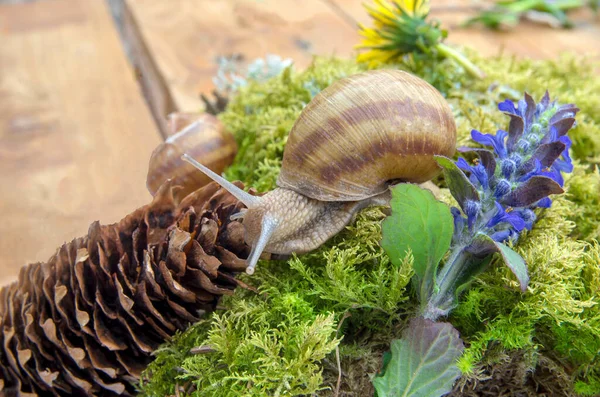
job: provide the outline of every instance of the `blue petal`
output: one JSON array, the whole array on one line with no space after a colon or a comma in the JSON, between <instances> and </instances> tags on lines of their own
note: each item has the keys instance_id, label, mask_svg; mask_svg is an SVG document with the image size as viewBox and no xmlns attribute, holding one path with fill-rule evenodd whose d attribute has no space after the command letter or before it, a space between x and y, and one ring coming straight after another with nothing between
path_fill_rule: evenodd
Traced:
<instances>
[{"instance_id":1,"label":"blue petal","mask_svg":"<svg viewBox=\"0 0 600 397\"><path fill-rule=\"evenodd\" d=\"M497 212L488 223L486 227L493 227L499 224L504 222L508 223L515 228L517 232L522 231L526 225L524 220L520 217L518 213L507 213L504 209L502 205L495 201Z\"/></svg>"},{"instance_id":2,"label":"blue petal","mask_svg":"<svg viewBox=\"0 0 600 397\"><path fill-rule=\"evenodd\" d=\"M505 229L494 233L489 237L498 242L504 242L510 239L514 236L516 236L516 233L511 229Z\"/></svg>"},{"instance_id":3,"label":"blue petal","mask_svg":"<svg viewBox=\"0 0 600 397\"><path fill-rule=\"evenodd\" d=\"M550 208L552 203L552 201L549 197L545 197L537 202L535 205L536 206L540 208Z\"/></svg>"},{"instance_id":4,"label":"blue petal","mask_svg":"<svg viewBox=\"0 0 600 397\"><path fill-rule=\"evenodd\" d=\"M527 104L525 100L526 99L521 99L518 101L517 110L517 114L519 114L523 119L525 122L525 114L527 110Z\"/></svg>"},{"instance_id":5,"label":"blue petal","mask_svg":"<svg viewBox=\"0 0 600 397\"><path fill-rule=\"evenodd\" d=\"M508 99L498 104L498 108L500 111L509 113L513 114L517 114L516 109L516 108L513 102Z\"/></svg>"},{"instance_id":6,"label":"blue petal","mask_svg":"<svg viewBox=\"0 0 600 397\"><path fill-rule=\"evenodd\" d=\"M535 223L536 217L535 213L532 210L528 209L520 209L522 210L518 210L512 211L517 214L518 214L520 218L524 221L527 229L531 231L534 221Z\"/></svg>"},{"instance_id":7,"label":"blue petal","mask_svg":"<svg viewBox=\"0 0 600 397\"><path fill-rule=\"evenodd\" d=\"M505 158L507 155L505 144L505 140L508 132L499 129L496 135L487 134L483 134L476 130L472 130L471 135L473 140L480 144L488 146L492 146L497 155L501 158Z\"/></svg>"},{"instance_id":8,"label":"blue petal","mask_svg":"<svg viewBox=\"0 0 600 397\"><path fill-rule=\"evenodd\" d=\"M487 173L484 167L480 164L473 167L472 168L472 173L484 189L488 189L489 185L489 182Z\"/></svg>"},{"instance_id":9,"label":"blue petal","mask_svg":"<svg viewBox=\"0 0 600 397\"><path fill-rule=\"evenodd\" d=\"M455 164L462 170L465 171L472 172L472 167L468 164L464 158L460 157L456 162Z\"/></svg>"}]
</instances>

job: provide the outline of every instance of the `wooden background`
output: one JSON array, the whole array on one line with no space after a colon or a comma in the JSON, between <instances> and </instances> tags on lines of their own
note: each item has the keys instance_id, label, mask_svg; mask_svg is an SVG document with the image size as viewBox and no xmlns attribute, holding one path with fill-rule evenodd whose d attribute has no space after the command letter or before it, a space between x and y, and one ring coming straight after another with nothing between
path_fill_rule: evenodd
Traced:
<instances>
[{"instance_id":1,"label":"wooden background","mask_svg":"<svg viewBox=\"0 0 600 397\"><path fill-rule=\"evenodd\" d=\"M173 111L197 111L203 108L198 93L211 91L217 56L240 54L249 60L271 54L292 58L299 69L308 65L314 54L354 57L353 47L359 40L356 24L370 22L360 0L42 0L34 1L0 0L0 284L11 281L26 262L45 261L61 243L86 233L90 223L96 220L106 223L114 222L151 199L144 185L149 155L166 131L166 116ZM431 16L440 19L450 32L449 43L473 47L485 54L504 53L536 58L554 58L566 51L597 56L600 51L600 23L589 12L572 15L577 27L569 31L526 23L509 32L493 32L480 28L460 29L457 25L472 13L473 1L433 1Z\"/></svg>"}]
</instances>

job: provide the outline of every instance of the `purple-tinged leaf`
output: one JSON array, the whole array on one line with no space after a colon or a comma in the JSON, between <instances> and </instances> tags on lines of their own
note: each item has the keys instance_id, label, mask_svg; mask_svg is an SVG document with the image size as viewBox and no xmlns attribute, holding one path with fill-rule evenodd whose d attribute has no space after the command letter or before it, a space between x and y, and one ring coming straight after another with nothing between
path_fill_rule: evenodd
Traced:
<instances>
[{"instance_id":1,"label":"purple-tinged leaf","mask_svg":"<svg viewBox=\"0 0 600 397\"><path fill-rule=\"evenodd\" d=\"M501 203L507 206L516 207L526 207L552 194L562 194L564 191L559 184L550 178L542 176L533 176L524 183L503 198Z\"/></svg>"},{"instance_id":2,"label":"purple-tinged leaf","mask_svg":"<svg viewBox=\"0 0 600 397\"><path fill-rule=\"evenodd\" d=\"M508 131L508 137L506 145L509 151L513 151L515 146L523 134L525 125L522 117L516 114L512 114L506 113L510 117L510 121Z\"/></svg>"},{"instance_id":3,"label":"purple-tinged leaf","mask_svg":"<svg viewBox=\"0 0 600 397\"><path fill-rule=\"evenodd\" d=\"M562 106L557 110L557 111L551 118L549 122L549 125L551 125L562 119L567 118L573 118L580 109L578 108L573 104L567 104Z\"/></svg>"},{"instance_id":4,"label":"purple-tinged leaf","mask_svg":"<svg viewBox=\"0 0 600 397\"><path fill-rule=\"evenodd\" d=\"M498 249L495 244L495 241L490 238L483 238L489 236L479 233L473 240L471 244L465 250L474 256L474 257L479 258L484 258L498 251Z\"/></svg>"},{"instance_id":5,"label":"purple-tinged leaf","mask_svg":"<svg viewBox=\"0 0 600 397\"><path fill-rule=\"evenodd\" d=\"M524 94L525 101L527 106L526 108L525 117L525 121L527 125L531 125L532 122L535 114L536 109L536 105L534 100L526 91Z\"/></svg>"},{"instance_id":6,"label":"purple-tinged leaf","mask_svg":"<svg viewBox=\"0 0 600 397\"><path fill-rule=\"evenodd\" d=\"M565 150L566 146L565 144L559 141L549 143L540 145L536 150L530 159L525 162L519 169L519 176L526 174L534 169L536 160L540 160L539 161L543 167L550 167L554 162L562 153Z\"/></svg>"},{"instance_id":7,"label":"purple-tinged leaf","mask_svg":"<svg viewBox=\"0 0 600 397\"><path fill-rule=\"evenodd\" d=\"M575 118L571 117L567 117L556 121L550 125L550 128L554 127L556 130L558 137L560 137L566 135L568 131L572 128L575 123Z\"/></svg>"},{"instance_id":8,"label":"purple-tinged leaf","mask_svg":"<svg viewBox=\"0 0 600 397\"><path fill-rule=\"evenodd\" d=\"M550 99L548 90L547 89L544 95L540 101L541 106L542 105L544 109L547 108L550 102Z\"/></svg>"},{"instance_id":9,"label":"purple-tinged leaf","mask_svg":"<svg viewBox=\"0 0 600 397\"><path fill-rule=\"evenodd\" d=\"M435 156L436 160L443 170L445 180L451 193L460 205L464 213L466 210L466 206L468 201L476 202L480 201L479 195L476 189L466 176L451 159L441 156Z\"/></svg>"},{"instance_id":10,"label":"purple-tinged leaf","mask_svg":"<svg viewBox=\"0 0 600 397\"><path fill-rule=\"evenodd\" d=\"M422 318L415 318L410 323L408 327L403 333L401 339L392 341L391 346L392 356L385 369L384 375L375 377L373 383L379 397L390 397L395 396L416 397L441 396L451 391L455 380L461 375L456 363L465 348L457 330L449 323L436 322Z\"/></svg>"},{"instance_id":11,"label":"purple-tinged leaf","mask_svg":"<svg viewBox=\"0 0 600 397\"><path fill-rule=\"evenodd\" d=\"M469 247L469 253L471 249L475 250L479 250L479 256L488 255L494 252L500 253L505 263L516 277L520 285L521 291L526 292L529 281L529 277L526 264L522 257L517 253L506 245L499 242L495 241L489 236L480 232L474 239L474 248Z\"/></svg>"},{"instance_id":12,"label":"purple-tinged leaf","mask_svg":"<svg viewBox=\"0 0 600 397\"><path fill-rule=\"evenodd\" d=\"M484 167L488 176L490 178L494 175L496 168L496 163L494 155L492 152L486 149L475 148L465 147L459 147L458 151L463 153L472 152L476 153L479 157L481 163Z\"/></svg>"}]
</instances>

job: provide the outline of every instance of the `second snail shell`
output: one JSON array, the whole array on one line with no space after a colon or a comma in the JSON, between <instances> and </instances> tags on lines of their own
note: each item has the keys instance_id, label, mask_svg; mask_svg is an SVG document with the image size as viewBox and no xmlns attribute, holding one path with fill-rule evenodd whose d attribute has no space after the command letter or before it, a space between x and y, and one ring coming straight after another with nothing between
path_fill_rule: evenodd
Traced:
<instances>
[{"instance_id":1,"label":"second snail shell","mask_svg":"<svg viewBox=\"0 0 600 397\"><path fill-rule=\"evenodd\" d=\"M451 109L441 94L432 86L420 78L399 70L379 70L362 73L339 80L317 95L304 109L290 132L285 151L278 186L293 190L311 198L323 201L356 201L375 196L385 191L392 181L420 183L429 180L440 171L433 155L453 156L455 150L456 136L456 127Z\"/></svg>"}]
</instances>

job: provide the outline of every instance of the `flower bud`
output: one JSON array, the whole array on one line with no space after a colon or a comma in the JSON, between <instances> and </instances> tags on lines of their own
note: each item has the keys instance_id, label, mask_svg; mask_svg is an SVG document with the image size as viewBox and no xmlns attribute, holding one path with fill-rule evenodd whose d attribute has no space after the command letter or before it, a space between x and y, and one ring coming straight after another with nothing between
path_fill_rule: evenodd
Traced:
<instances>
[{"instance_id":1,"label":"flower bud","mask_svg":"<svg viewBox=\"0 0 600 397\"><path fill-rule=\"evenodd\" d=\"M510 159L504 159L502 162L501 166L501 170L505 178L510 178L516 169L516 165L514 161Z\"/></svg>"},{"instance_id":2,"label":"flower bud","mask_svg":"<svg viewBox=\"0 0 600 397\"><path fill-rule=\"evenodd\" d=\"M464 211L467 216L469 229L470 227L471 229L476 220L478 216L479 212L481 208L481 204L477 201L469 200L467 200Z\"/></svg>"},{"instance_id":3,"label":"flower bud","mask_svg":"<svg viewBox=\"0 0 600 397\"><path fill-rule=\"evenodd\" d=\"M527 140L523 139L520 139L517 144L517 146L520 150L524 152L528 152L530 148L531 145L530 144Z\"/></svg>"},{"instance_id":4,"label":"flower bud","mask_svg":"<svg viewBox=\"0 0 600 397\"><path fill-rule=\"evenodd\" d=\"M497 184L495 188L494 194L496 198L500 198L504 196L510 192L511 190L511 184L505 179L501 179Z\"/></svg>"},{"instance_id":5,"label":"flower bud","mask_svg":"<svg viewBox=\"0 0 600 397\"><path fill-rule=\"evenodd\" d=\"M510 156L509 159L513 161L515 165L516 169L517 168L521 165L522 162L522 159L520 155L516 153L513 152Z\"/></svg>"}]
</instances>

